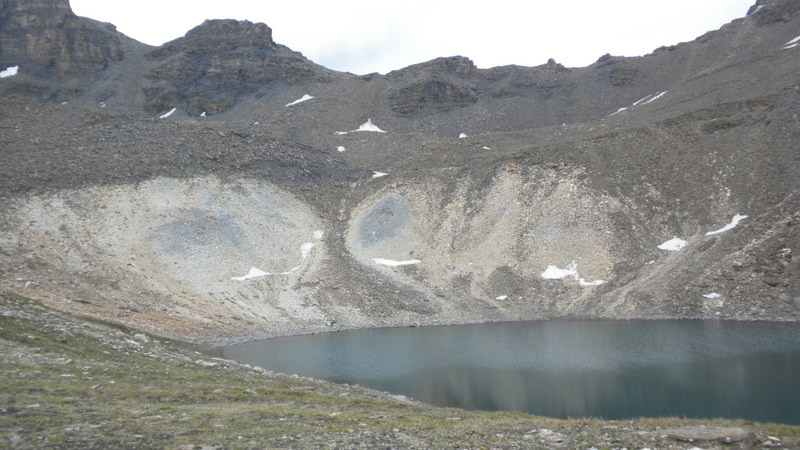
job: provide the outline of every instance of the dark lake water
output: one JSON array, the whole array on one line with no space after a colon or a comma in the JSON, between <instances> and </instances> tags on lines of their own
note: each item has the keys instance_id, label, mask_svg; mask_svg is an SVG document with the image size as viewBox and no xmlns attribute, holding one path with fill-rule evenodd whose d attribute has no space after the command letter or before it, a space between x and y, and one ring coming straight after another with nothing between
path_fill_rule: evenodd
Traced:
<instances>
[{"instance_id":1,"label":"dark lake water","mask_svg":"<svg viewBox=\"0 0 800 450\"><path fill-rule=\"evenodd\" d=\"M800 324L709 321L558 321L361 330L266 340L236 345L224 349L224 356L275 371L358 385L407 396L436 405L488 410L517 410L553 417L598 417L613 419L647 416L721 417L800 424Z\"/></svg>"}]
</instances>

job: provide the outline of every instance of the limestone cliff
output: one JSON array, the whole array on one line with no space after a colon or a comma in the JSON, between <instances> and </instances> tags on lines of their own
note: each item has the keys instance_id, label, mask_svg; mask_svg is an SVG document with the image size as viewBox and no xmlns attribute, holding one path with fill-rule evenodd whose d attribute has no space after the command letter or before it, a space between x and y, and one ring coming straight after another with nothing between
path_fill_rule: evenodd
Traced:
<instances>
[{"instance_id":1,"label":"limestone cliff","mask_svg":"<svg viewBox=\"0 0 800 450\"><path fill-rule=\"evenodd\" d=\"M102 71L111 63L123 59L124 53L115 26L77 17L71 10L67 0L2 0L0 7L0 67L22 66L21 76L14 80L14 87L4 89L7 95L46 101L60 101L67 100L78 94L77 86L81 77L92 77L92 73Z\"/></svg>"},{"instance_id":2,"label":"limestone cliff","mask_svg":"<svg viewBox=\"0 0 800 450\"><path fill-rule=\"evenodd\" d=\"M310 80L324 81L327 70L310 62L300 54L272 41L272 31L267 25L231 20L209 20L188 32L186 36L165 44L149 53L146 58L156 63L144 76L156 86L146 88L147 103L144 110L153 113L162 113L174 107L184 107L190 115L198 116L204 113L211 115L222 113L234 106L242 95L257 95L270 88L269 83L299 83Z\"/></svg>"}]
</instances>

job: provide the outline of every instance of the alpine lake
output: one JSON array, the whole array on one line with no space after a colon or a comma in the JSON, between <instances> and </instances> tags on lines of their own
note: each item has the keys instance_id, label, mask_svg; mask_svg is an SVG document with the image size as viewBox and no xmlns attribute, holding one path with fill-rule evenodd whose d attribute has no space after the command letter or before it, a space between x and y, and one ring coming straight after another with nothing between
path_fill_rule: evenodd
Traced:
<instances>
[{"instance_id":1,"label":"alpine lake","mask_svg":"<svg viewBox=\"0 0 800 450\"><path fill-rule=\"evenodd\" d=\"M612 420L639 417L733 418L800 425L800 324L794 323L687 320L554 320L448 326L365 329L255 341L226 347L223 356L269 370L348 384L355 384L408 397L435 405L484 410L518 410L538 415L563 418L596 417Z\"/></svg>"}]
</instances>

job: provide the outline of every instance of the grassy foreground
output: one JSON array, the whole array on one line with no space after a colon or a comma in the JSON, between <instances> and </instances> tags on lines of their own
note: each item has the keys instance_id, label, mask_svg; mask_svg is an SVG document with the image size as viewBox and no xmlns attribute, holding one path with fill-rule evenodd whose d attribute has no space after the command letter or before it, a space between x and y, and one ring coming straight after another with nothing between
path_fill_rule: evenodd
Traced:
<instances>
[{"instance_id":1,"label":"grassy foreground","mask_svg":"<svg viewBox=\"0 0 800 450\"><path fill-rule=\"evenodd\" d=\"M721 420L701 421L672 418L606 421L592 419L558 420L517 413L478 412L416 404L384 393L270 372L226 360L213 358L197 348L119 327L66 315L14 294L0 293L0 448L456 448L747 448L752 447L797 448L800 442L800 427ZM747 439L730 438L730 432L706 439L689 439L668 429L705 429L700 426L743 428L748 434Z\"/></svg>"}]
</instances>

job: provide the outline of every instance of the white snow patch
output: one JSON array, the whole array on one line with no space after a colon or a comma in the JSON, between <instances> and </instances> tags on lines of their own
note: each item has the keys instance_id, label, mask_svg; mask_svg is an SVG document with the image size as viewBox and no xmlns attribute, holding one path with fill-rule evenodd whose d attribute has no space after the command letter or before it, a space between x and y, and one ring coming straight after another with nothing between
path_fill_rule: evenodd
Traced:
<instances>
[{"instance_id":1,"label":"white snow patch","mask_svg":"<svg viewBox=\"0 0 800 450\"><path fill-rule=\"evenodd\" d=\"M501 295L495 298L497 300L505 300L509 297L506 295Z\"/></svg>"},{"instance_id":2,"label":"white snow patch","mask_svg":"<svg viewBox=\"0 0 800 450\"><path fill-rule=\"evenodd\" d=\"M239 277L231 277L231 280L236 281L245 281L249 279L274 275L288 275L300 269L302 267L298 265L289 270L290 271L276 273L266 272L253 266L246 275ZM315 244L313 243L303 243L300 248L302 260L306 260Z\"/></svg>"},{"instance_id":3,"label":"white snow patch","mask_svg":"<svg viewBox=\"0 0 800 450\"><path fill-rule=\"evenodd\" d=\"M561 269L554 265L550 265L540 274L542 278L549 279L561 279L565 278L569 276L573 276L573 277L578 275L577 268L577 264L573 261L568 265L566 269Z\"/></svg>"},{"instance_id":4,"label":"white snow patch","mask_svg":"<svg viewBox=\"0 0 800 450\"><path fill-rule=\"evenodd\" d=\"M101 108L106 108L106 106L107 106L105 102L100 102L100 104L99 104Z\"/></svg>"},{"instance_id":5,"label":"white snow patch","mask_svg":"<svg viewBox=\"0 0 800 450\"><path fill-rule=\"evenodd\" d=\"M254 278L270 275L270 273L265 272L255 267L251 267L248 273L241 277L232 277L231 280L238 281L243 281Z\"/></svg>"},{"instance_id":6,"label":"white snow patch","mask_svg":"<svg viewBox=\"0 0 800 450\"><path fill-rule=\"evenodd\" d=\"M383 133L387 132L383 130L378 127L371 122L371 119L368 119L368 121L361 125L357 130L352 130L356 132L362 131L369 132L376 132Z\"/></svg>"},{"instance_id":7,"label":"white snow patch","mask_svg":"<svg viewBox=\"0 0 800 450\"><path fill-rule=\"evenodd\" d=\"M19 68L19 66L12 66L0 71L0 78L5 78L17 75Z\"/></svg>"},{"instance_id":8,"label":"white snow patch","mask_svg":"<svg viewBox=\"0 0 800 450\"><path fill-rule=\"evenodd\" d=\"M800 44L800 36L798 36L793 39L789 41L785 44L783 45L787 46Z\"/></svg>"},{"instance_id":9,"label":"white snow patch","mask_svg":"<svg viewBox=\"0 0 800 450\"><path fill-rule=\"evenodd\" d=\"M627 110L629 108L625 107L621 107L623 108L620 108L615 112L609 115L612 116L613 116Z\"/></svg>"},{"instance_id":10,"label":"white snow patch","mask_svg":"<svg viewBox=\"0 0 800 450\"><path fill-rule=\"evenodd\" d=\"M314 230L313 237L318 240L319 240L323 238L325 233L323 230L316 230L315 232Z\"/></svg>"},{"instance_id":11,"label":"white snow patch","mask_svg":"<svg viewBox=\"0 0 800 450\"><path fill-rule=\"evenodd\" d=\"M346 131L338 131L334 133L337 135L345 135L349 133Z\"/></svg>"},{"instance_id":12,"label":"white snow patch","mask_svg":"<svg viewBox=\"0 0 800 450\"><path fill-rule=\"evenodd\" d=\"M486 146L481 147L485 150L491 150L491 148Z\"/></svg>"},{"instance_id":13,"label":"white snow patch","mask_svg":"<svg viewBox=\"0 0 800 450\"><path fill-rule=\"evenodd\" d=\"M629 109L629 108L633 108L641 104L644 105L648 104L660 98L665 95L668 91L663 91L656 94L650 94L632 103L630 107L623 107L619 109L615 112L610 114L609 118L610 117L625 111Z\"/></svg>"},{"instance_id":14,"label":"white snow patch","mask_svg":"<svg viewBox=\"0 0 800 450\"><path fill-rule=\"evenodd\" d=\"M633 103L632 106L636 106L646 100L653 96L650 94Z\"/></svg>"},{"instance_id":15,"label":"white snow patch","mask_svg":"<svg viewBox=\"0 0 800 450\"><path fill-rule=\"evenodd\" d=\"M388 173L386 173L374 171L373 174L372 178L378 178L383 177L388 175Z\"/></svg>"},{"instance_id":16,"label":"white snow patch","mask_svg":"<svg viewBox=\"0 0 800 450\"><path fill-rule=\"evenodd\" d=\"M734 228L738 225L741 220L748 218L748 216L744 215L736 214L732 219L730 223L721 228L717 230L711 231L706 233L707 236L721 233L730 230Z\"/></svg>"},{"instance_id":17,"label":"white snow patch","mask_svg":"<svg viewBox=\"0 0 800 450\"><path fill-rule=\"evenodd\" d=\"M207 115L206 111L203 111L200 116L200 117L205 118Z\"/></svg>"},{"instance_id":18,"label":"white snow patch","mask_svg":"<svg viewBox=\"0 0 800 450\"><path fill-rule=\"evenodd\" d=\"M761 4L763 5L758 5L757 8L753 13L756 13L765 7L765 5Z\"/></svg>"},{"instance_id":19,"label":"white snow patch","mask_svg":"<svg viewBox=\"0 0 800 450\"><path fill-rule=\"evenodd\" d=\"M290 271L275 273L269 272L265 272L257 268L253 267L250 270L245 276L241 277L232 277L231 280L238 281L244 281L249 279L261 277L265 276L278 275L288 275L293 273L301 268L301 266L296 266L289 270Z\"/></svg>"},{"instance_id":20,"label":"white snow patch","mask_svg":"<svg viewBox=\"0 0 800 450\"><path fill-rule=\"evenodd\" d=\"M646 261L645 265L650 265L655 263L655 260L651 260L647 262Z\"/></svg>"},{"instance_id":21,"label":"white snow patch","mask_svg":"<svg viewBox=\"0 0 800 450\"><path fill-rule=\"evenodd\" d=\"M311 251L315 244L313 243L303 243L301 246L301 256L304 261L309 255Z\"/></svg>"},{"instance_id":22,"label":"white snow patch","mask_svg":"<svg viewBox=\"0 0 800 450\"><path fill-rule=\"evenodd\" d=\"M665 95L668 91L664 91L659 93L642 104L646 105L660 98Z\"/></svg>"},{"instance_id":23,"label":"white snow patch","mask_svg":"<svg viewBox=\"0 0 800 450\"><path fill-rule=\"evenodd\" d=\"M391 266L392 267L408 265L412 265L421 263L421 260L416 259L401 261L397 261L388 259L380 258L372 258L375 263L381 265Z\"/></svg>"},{"instance_id":24,"label":"white snow patch","mask_svg":"<svg viewBox=\"0 0 800 450\"><path fill-rule=\"evenodd\" d=\"M177 108L173 108L168 112L160 116L160 119L165 119L169 117L174 113L176 112ZM104 103L102 106L105 107Z\"/></svg>"},{"instance_id":25,"label":"white snow patch","mask_svg":"<svg viewBox=\"0 0 800 450\"><path fill-rule=\"evenodd\" d=\"M714 299L722 297L722 295L718 293L714 292L710 293L701 295L705 298L712 299Z\"/></svg>"},{"instance_id":26,"label":"white snow patch","mask_svg":"<svg viewBox=\"0 0 800 450\"><path fill-rule=\"evenodd\" d=\"M338 146L337 149L338 152L345 152L346 150L347 149L343 146Z\"/></svg>"},{"instance_id":27,"label":"white snow patch","mask_svg":"<svg viewBox=\"0 0 800 450\"><path fill-rule=\"evenodd\" d=\"M296 100L285 105L286 107L290 107L307 101L316 98L308 94L304 94L302 97Z\"/></svg>"},{"instance_id":28,"label":"white snow patch","mask_svg":"<svg viewBox=\"0 0 800 450\"><path fill-rule=\"evenodd\" d=\"M781 256L783 257L787 257L791 255L792 253L792 249L790 248L784 248L782 249L781 250Z\"/></svg>"},{"instance_id":29,"label":"white snow patch","mask_svg":"<svg viewBox=\"0 0 800 450\"><path fill-rule=\"evenodd\" d=\"M567 267L565 270L553 265L550 265L539 275L543 278L548 279L561 279L571 277L577 281L578 281L581 286L595 286L605 284L604 280L587 281L583 278L579 276L577 269L577 263L573 260Z\"/></svg>"},{"instance_id":30,"label":"white snow patch","mask_svg":"<svg viewBox=\"0 0 800 450\"><path fill-rule=\"evenodd\" d=\"M671 251L678 251L685 247L688 243L688 242L677 237L675 237L657 246L659 249Z\"/></svg>"},{"instance_id":31,"label":"white snow patch","mask_svg":"<svg viewBox=\"0 0 800 450\"><path fill-rule=\"evenodd\" d=\"M460 139L467 138L468 136L464 133L460 133L459 138Z\"/></svg>"}]
</instances>

